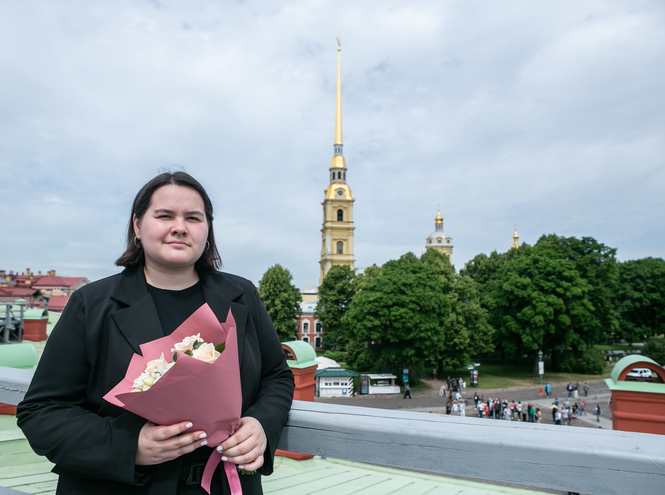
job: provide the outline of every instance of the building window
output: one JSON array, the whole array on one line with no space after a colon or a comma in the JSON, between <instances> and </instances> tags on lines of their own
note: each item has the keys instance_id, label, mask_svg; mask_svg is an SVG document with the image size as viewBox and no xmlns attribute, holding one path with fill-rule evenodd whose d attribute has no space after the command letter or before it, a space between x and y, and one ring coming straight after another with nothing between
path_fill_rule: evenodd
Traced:
<instances>
[{"instance_id":1,"label":"building window","mask_svg":"<svg viewBox=\"0 0 665 495\"><path fill-rule=\"evenodd\" d=\"M440 238L436 241L439 243L442 243L442 240Z\"/></svg>"},{"instance_id":2,"label":"building window","mask_svg":"<svg viewBox=\"0 0 665 495\"><path fill-rule=\"evenodd\" d=\"M321 348L322 346L322 338L320 337L315 337L315 348Z\"/></svg>"},{"instance_id":3,"label":"building window","mask_svg":"<svg viewBox=\"0 0 665 495\"><path fill-rule=\"evenodd\" d=\"M431 244L431 239L428 239L427 242L429 244Z\"/></svg>"},{"instance_id":4,"label":"building window","mask_svg":"<svg viewBox=\"0 0 665 495\"><path fill-rule=\"evenodd\" d=\"M316 333L321 333L322 331L322 326L321 322L317 321L316 321L315 325L315 329Z\"/></svg>"},{"instance_id":5,"label":"building window","mask_svg":"<svg viewBox=\"0 0 665 495\"><path fill-rule=\"evenodd\" d=\"M302 336L302 341L306 343L309 343L309 337L304 336L303 338Z\"/></svg>"},{"instance_id":6,"label":"building window","mask_svg":"<svg viewBox=\"0 0 665 495\"><path fill-rule=\"evenodd\" d=\"M343 254L343 243L342 241L338 241L337 244L337 254Z\"/></svg>"},{"instance_id":7,"label":"building window","mask_svg":"<svg viewBox=\"0 0 665 495\"><path fill-rule=\"evenodd\" d=\"M308 321L304 321L302 326L303 332L309 332L309 323Z\"/></svg>"},{"instance_id":8,"label":"building window","mask_svg":"<svg viewBox=\"0 0 665 495\"><path fill-rule=\"evenodd\" d=\"M341 172L338 172L338 179L341 179Z\"/></svg>"},{"instance_id":9,"label":"building window","mask_svg":"<svg viewBox=\"0 0 665 495\"><path fill-rule=\"evenodd\" d=\"M343 211L342 209L338 209L337 212L337 221L343 221Z\"/></svg>"}]
</instances>

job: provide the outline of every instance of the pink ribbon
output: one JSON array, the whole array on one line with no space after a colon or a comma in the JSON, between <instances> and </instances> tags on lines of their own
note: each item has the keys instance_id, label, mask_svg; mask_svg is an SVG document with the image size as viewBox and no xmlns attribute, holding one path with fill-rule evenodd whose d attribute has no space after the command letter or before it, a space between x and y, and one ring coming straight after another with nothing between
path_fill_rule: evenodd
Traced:
<instances>
[{"instance_id":1,"label":"pink ribbon","mask_svg":"<svg viewBox=\"0 0 665 495\"><path fill-rule=\"evenodd\" d=\"M212 477L217 467L221 461L222 454L215 449L208 459L202 476L201 485L204 490L210 495L210 489ZM232 495L242 495L242 490L236 465L230 462L224 462L224 468L231 492Z\"/></svg>"}]
</instances>

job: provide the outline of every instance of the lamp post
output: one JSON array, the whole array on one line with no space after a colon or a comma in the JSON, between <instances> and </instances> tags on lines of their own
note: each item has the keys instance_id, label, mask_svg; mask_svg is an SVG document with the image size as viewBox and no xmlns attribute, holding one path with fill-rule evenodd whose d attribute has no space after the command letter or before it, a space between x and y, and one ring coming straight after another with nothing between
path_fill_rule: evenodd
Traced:
<instances>
[{"instance_id":1,"label":"lamp post","mask_svg":"<svg viewBox=\"0 0 665 495\"><path fill-rule=\"evenodd\" d=\"M543 354L542 350L538 350L538 370L540 382L540 385L542 385L542 379L544 372Z\"/></svg>"}]
</instances>

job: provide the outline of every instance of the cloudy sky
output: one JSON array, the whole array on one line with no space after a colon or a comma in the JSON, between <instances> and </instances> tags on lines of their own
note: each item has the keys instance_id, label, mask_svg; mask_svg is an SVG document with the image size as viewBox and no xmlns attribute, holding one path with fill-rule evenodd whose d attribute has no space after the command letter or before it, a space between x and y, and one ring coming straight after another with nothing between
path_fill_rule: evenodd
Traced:
<instances>
[{"instance_id":1,"label":"cloudy sky","mask_svg":"<svg viewBox=\"0 0 665 495\"><path fill-rule=\"evenodd\" d=\"M275 262L291 270L298 288L318 284L323 192L333 151L337 36L341 37L344 151L355 204L356 267L380 264L408 252L422 253L439 205L454 246L453 261L458 269L477 254L509 249L515 223L521 240L533 244L540 235L590 236L618 250L619 260L665 256L665 3L660 0L535 2L531 1L205 1L0 1L0 217L2 221L1 270L49 270L93 280L118 272L113 262L121 253L132 199L142 185L164 169L181 168L198 178L211 194L216 210L215 227L226 270L257 281Z\"/></svg>"}]
</instances>

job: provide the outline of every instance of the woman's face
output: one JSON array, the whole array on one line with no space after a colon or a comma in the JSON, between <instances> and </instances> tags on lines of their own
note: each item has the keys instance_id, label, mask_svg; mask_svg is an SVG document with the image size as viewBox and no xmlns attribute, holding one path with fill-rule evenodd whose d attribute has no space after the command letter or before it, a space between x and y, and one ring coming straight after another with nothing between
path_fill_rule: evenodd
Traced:
<instances>
[{"instance_id":1,"label":"woman's face","mask_svg":"<svg viewBox=\"0 0 665 495\"><path fill-rule=\"evenodd\" d=\"M135 234L140 241L145 254L146 266L168 271L173 270L180 271L187 268L192 268L204 251L208 235L208 226L205 214L204 203L199 193L189 187L166 185L153 192L150 205L141 220L134 217L133 221Z\"/></svg>"}]
</instances>

